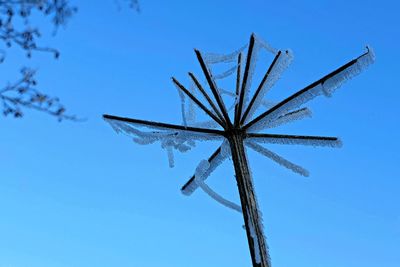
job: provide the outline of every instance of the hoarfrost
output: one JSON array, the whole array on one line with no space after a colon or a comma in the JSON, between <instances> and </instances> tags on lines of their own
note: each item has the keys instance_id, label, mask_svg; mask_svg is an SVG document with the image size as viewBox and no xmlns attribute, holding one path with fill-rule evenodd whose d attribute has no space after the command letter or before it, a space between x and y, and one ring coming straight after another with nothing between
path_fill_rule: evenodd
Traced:
<instances>
[{"instance_id":1,"label":"hoarfrost","mask_svg":"<svg viewBox=\"0 0 400 267\"><path fill-rule=\"evenodd\" d=\"M204 60L207 64L226 63L231 62L235 62L239 53L240 53L248 46L246 45L231 53L226 55L226 54L211 53L207 53L203 54L203 58Z\"/></svg>"},{"instance_id":2,"label":"hoarfrost","mask_svg":"<svg viewBox=\"0 0 400 267\"><path fill-rule=\"evenodd\" d=\"M312 115L312 111L307 108L303 108L288 113L279 117L275 120L271 121L267 119L263 119L258 122L251 127L250 126L249 131L254 132L258 132L265 129L270 128L275 128L282 125L305 118L310 118Z\"/></svg>"},{"instance_id":3,"label":"hoarfrost","mask_svg":"<svg viewBox=\"0 0 400 267\"><path fill-rule=\"evenodd\" d=\"M357 75L361 73L364 69L375 61L375 55L373 50L367 45L367 53L358 58L356 63L346 69L338 74L334 76L322 83L322 91L326 96L330 97L335 90L340 87L343 83Z\"/></svg>"},{"instance_id":4,"label":"hoarfrost","mask_svg":"<svg viewBox=\"0 0 400 267\"><path fill-rule=\"evenodd\" d=\"M219 127L219 124L213 120L207 120L209 121L195 122L190 125L194 127L205 128L214 129Z\"/></svg>"},{"instance_id":5,"label":"hoarfrost","mask_svg":"<svg viewBox=\"0 0 400 267\"><path fill-rule=\"evenodd\" d=\"M248 141L246 140L245 142L248 147L274 161L280 165L288 169L292 170L292 171L301 175L307 177L309 176L309 172L305 169L300 166L293 163L287 160L282 157L271 151L252 141Z\"/></svg>"},{"instance_id":6,"label":"hoarfrost","mask_svg":"<svg viewBox=\"0 0 400 267\"><path fill-rule=\"evenodd\" d=\"M269 52L273 54L277 54L278 52L278 50L273 47L268 43L260 37L254 34L254 36L256 40L257 44L258 42L260 46Z\"/></svg>"},{"instance_id":7,"label":"hoarfrost","mask_svg":"<svg viewBox=\"0 0 400 267\"><path fill-rule=\"evenodd\" d=\"M256 263L261 263L260 247L258 237L257 239L256 231L255 231L253 223L251 219L249 219L249 228L250 234L253 240L255 256ZM247 211L248 218L251 218L249 212Z\"/></svg>"},{"instance_id":8,"label":"hoarfrost","mask_svg":"<svg viewBox=\"0 0 400 267\"><path fill-rule=\"evenodd\" d=\"M234 93L228 90L222 88L218 88L218 92L219 90L220 94L224 94L232 97L236 97L238 96Z\"/></svg>"},{"instance_id":9,"label":"hoarfrost","mask_svg":"<svg viewBox=\"0 0 400 267\"><path fill-rule=\"evenodd\" d=\"M207 179L213 171L227 159L230 155L230 149L229 144L225 139L224 141L220 147L216 152L214 157L209 160L209 164L210 164L209 168L202 174L202 177L203 181ZM183 190L182 191L183 194L188 195L192 194L198 187L199 186L195 179Z\"/></svg>"},{"instance_id":10,"label":"hoarfrost","mask_svg":"<svg viewBox=\"0 0 400 267\"><path fill-rule=\"evenodd\" d=\"M186 116L188 123L192 123L196 121L196 117L195 106L196 104L190 99L187 109L186 114ZM195 92L195 85L193 81L192 81L191 85L189 89L189 91L193 94L191 95L196 95Z\"/></svg>"},{"instance_id":11,"label":"hoarfrost","mask_svg":"<svg viewBox=\"0 0 400 267\"><path fill-rule=\"evenodd\" d=\"M269 137L250 137L249 139L256 142L261 143L273 144L296 145L303 145L317 147L317 146L324 147L331 147L335 148L343 146L342 145L342 143L340 139L335 139L335 140L323 138L317 138L319 137L312 138L297 136L286 136L282 135L278 136L272 135Z\"/></svg>"},{"instance_id":12,"label":"hoarfrost","mask_svg":"<svg viewBox=\"0 0 400 267\"><path fill-rule=\"evenodd\" d=\"M364 54L356 59L348 63L350 65L342 70L338 69L337 72L310 85L286 99L276 105L264 114L259 116L263 116L264 123L270 122L285 113L297 108L318 96L322 95L329 96L346 81L357 75L368 66L374 62L374 54L371 48L367 47L368 51ZM252 124L249 128L250 132L256 124Z\"/></svg>"},{"instance_id":13,"label":"hoarfrost","mask_svg":"<svg viewBox=\"0 0 400 267\"><path fill-rule=\"evenodd\" d=\"M224 137L221 136L205 133L190 132L189 130L173 130L168 128L153 126L137 123L124 122L110 119L105 119L117 133L122 133L132 138L135 143L143 145L152 144L159 140L162 148L167 150L168 159L170 168L174 166L174 157L173 150L177 150L180 152L184 152L188 151L195 146L195 140L201 141L222 139ZM140 126L151 129L153 131L146 132L139 130ZM209 122L208 125L212 125Z\"/></svg>"},{"instance_id":14,"label":"hoarfrost","mask_svg":"<svg viewBox=\"0 0 400 267\"><path fill-rule=\"evenodd\" d=\"M237 70L237 66L235 66L231 68L220 74L214 76L214 79L223 79L233 74Z\"/></svg>"},{"instance_id":15,"label":"hoarfrost","mask_svg":"<svg viewBox=\"0 0 400 267\"><path fill-rule=\"evenodd\" d=\"M166 147L168 157L169 167L172 168L174 167L174 158L173 147L171 146L166 146L165 149Z\"/></svg>"},{"instance_id":16,"label":"hoarfrost","mask_svg":"<svg viewBox=\"0 0 400 267\"><path fill-rule=\"evenodd\" d=\"M177 90L181 101L182 125L187 126L192 123L196 120L196 116L195 107L197 105L190 97L186 97L186 96L179 87L176 83L173 83ZM195 85L193 81L192 82L189 88L190 93L194 96L196 95L195 90Z\"/></svg>"},{"instance_id":17,"label":"hoarfrost","mask_svg":"<svg viewBox=\"0 0 400 267\"><path fill-rule=\"evenodd\" d=\"M247 81L245 85L241 90L244 90L244 101L243 103L245 107L246 105L249 100L249 93L250 91L253 78L254 72L258 58L259 53L262 48L266 49L269 53L277 54L278 50L275 49L259 37L254 34L252 35L255 39L252 54L249 63L249 67L248 72ZM243 108L242 114L245 110ZM248 59L245 60L248 61Z\"/></svg>"},{"instance_id":18,"label":"hoarfrost","mask_svg":"<svg viewBox=\"0 0 400 267\"><path fill-rule=\"evenodd\" d=\"M242 211L240 206L224 198L211 189L204 181L204 178L205 180L207 174L207 170L211 167L209 161L207 160L202 160L196 169L195 174L195 181L201 189L217 202L225 206L241 213Z\"/></svg>"},{"instance_id":19,"label":"hoarfrost","mask_svg":"<svg viewBox=\"0 0 400 267\"><path fill-rule=\"evenodd\" d=\"M260 89L256 98L247 115L245 123L253 117L254 113L263 103L264 98L266 94L275 84L279 79L282 74L289 66L293 59L293 53L289 50L284 51L286 52L281 52L278 57L275 64L272 67L269 73L265 76L260 85Z\"/></svg>"},{"instance_id":20,"label":"hoarfrost","mask_svg":"<svg viewBox=\"0 0 400 267\"><path fill-rule=\"evenodd\" d=\"M263 99L261 104L266 108L268 109L276 105L276 103L272 101Z\"/></svg>"},{"instance_id":21,"label":"hoarfrost","mask_svg":"<svg viewBox=\"0 0 400 267\"><path fill-rule=\"evenodd\" d=\"M187 126L186 111L185 95L183 93L178 87L177 89L181 103L181 110L182 118L182 122L184 126Z\"/></svg>"}]
</instances>

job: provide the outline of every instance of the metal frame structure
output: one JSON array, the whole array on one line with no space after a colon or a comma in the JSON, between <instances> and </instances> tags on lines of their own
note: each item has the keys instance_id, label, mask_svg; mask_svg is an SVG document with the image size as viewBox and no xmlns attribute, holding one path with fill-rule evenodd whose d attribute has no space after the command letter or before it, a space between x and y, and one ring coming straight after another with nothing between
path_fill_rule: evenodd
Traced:
<instances>
[{"instance_id":1,"label":"metal frame structure","mask_svg":"<svg viewBox=\"0 0 400 267\"><path fill-rule=\"evenodd\" d=\"M358 64L367 57L373 58L373 53L369 50L364 54L342 66L315 82L278 103L255 118L246 123L247 117L260 92L263 85L269 78L270 74L279 58L286 51L278 51L273 61L247 106L245 106L245 88L249 78L249 72L252 62L252 55L256 37L252 34L250 39L244 68L243 77L241 77L241 69L242 53L239 53L237 58L238 66L236 77L236 93L239 97L235 106L233 122L229 117L227 109L212 75L200 51L194 50L213 96L210 96L192 73L188 73L199 91L205 98L210 106L210 110L176 79L172 78L173 83L212 119L221 126L224 130L211 129L178 125L120 117L109 115L103 115L105 120L132 124L179 132L220 136L228 141L235 171L241 206L253 267L271 267L267 245L265 240L253 184L246 155L244 142L249 139L255 142L262 140L272 143L305 144L338 147L341 143L337 137L308 136L255 133L251 131L252 127L269 118L274 119L304 111L306 108L300 108L304 103L319 95L330 93L324 88L332 79L340 82L342 77L350 78L360 72ZM196 187L196 180L194 175L182 188L183 193L188 190L190 194ZM221 153L221 146L207 160L211 162Z\"/></svg>"}]
</instances>

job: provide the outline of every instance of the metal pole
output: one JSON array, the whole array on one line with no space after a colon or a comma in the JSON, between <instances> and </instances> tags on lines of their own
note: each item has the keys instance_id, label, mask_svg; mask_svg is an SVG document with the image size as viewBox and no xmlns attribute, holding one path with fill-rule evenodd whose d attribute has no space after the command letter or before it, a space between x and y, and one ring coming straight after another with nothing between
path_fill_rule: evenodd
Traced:
<instances>
[{"instance_id":1,"label":"metal pole","mask_svg":"<svg viewBox=\"0 0 400 267\"><path fill-rule=\"evenodd\" d=\"M227 136L231 147L232 159L233 160L240 197L244 220L253 267L271 267L266 243L263 232L260 215L259 216L257 202L255 197L253 185L243 142L245 137L244 133L240 131L234 131Z\"/></svg>"}]
</instances>

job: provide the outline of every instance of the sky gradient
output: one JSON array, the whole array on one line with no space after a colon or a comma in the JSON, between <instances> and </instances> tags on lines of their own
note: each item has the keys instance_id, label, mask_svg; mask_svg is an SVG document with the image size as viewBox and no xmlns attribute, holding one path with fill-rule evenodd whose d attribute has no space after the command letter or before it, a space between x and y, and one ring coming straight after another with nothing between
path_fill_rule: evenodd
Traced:
<instances>
[{"instance_id":1,"label":"sky gradient","mask_svg":"<svg viewBox=\"0 0 400 267\"><path fill-rule=\"evenodd\" d=\"M271 92L270 99L282 99L363 53L367 44L375 49L376 63L342 87L330 98L319 98L307 105L314 112L312 118L277 129L273 133L339 136L345 145L340 149L294 146L268 146L275 151L308 169L312 176L305 178L294 174L252 151L248 153L273 265L279 267L398 267L400 263L400 210L399 131L398 46L400 40L398 14L400 4L395 1L328 1L263 1L259 0L211 1L141 1L142 12L138 14L127 8L118 9L113 0L98 4L91 1L76 1L79 10L67 26L52 38L51 29L40 17L38 22L47 34L42 43L59 49L62 55L58 61L48 54L35 53L29 61L19 49L9 50L6 62L0 66L2 84L18 79L19 67L28 65L38 69L39 88L49 94L59 96L69 112L87 118L86 122L58 122L55 118L30 110L23 119L1 118L0 160L2 168L0 179L0 267L157 267L251 266L242 215L221 206L199 190L188 198L180 193L180 188L193 173L199 161L208 157L217 146L217 142L199 144L193 151L176 155L176 168L169 169L166 153L159 145L139 146L123 135L117 135L100 117L104 113L179 124L181 120L179 97L169 78L175 76L187 85L187 71L201 72L192 48L211 52L228 53L247 43L252 31L277 48L291 48L295 57L292 64ZM207 181L226 198L239 202L231 161L226 161Z\"/></svg>"}]
</instances>

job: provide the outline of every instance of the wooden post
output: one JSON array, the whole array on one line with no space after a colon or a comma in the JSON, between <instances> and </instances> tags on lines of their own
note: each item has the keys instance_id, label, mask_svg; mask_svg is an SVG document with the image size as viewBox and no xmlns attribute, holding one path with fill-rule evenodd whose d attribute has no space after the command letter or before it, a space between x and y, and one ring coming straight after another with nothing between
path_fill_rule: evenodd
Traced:
<instances>
[{"instance_id":1,"label":"wooden post","mask_svg":"<svg viewBox=\"0 0 400 267\"><path fill-rule=\"evenodd\" d=\"M234 165L241 203L245 225L249 247L253 265L253 267L271 267L267 249L268 249L263 233L260 215L259 215L257 207L257 201L255 197L251 175L249 169L245 151L244 142L245 134L239 130L233 130L232 135L230 132L227 136L231 148L232 158Z\"/></svg>"}]
</instances>

